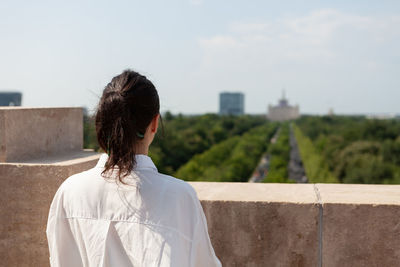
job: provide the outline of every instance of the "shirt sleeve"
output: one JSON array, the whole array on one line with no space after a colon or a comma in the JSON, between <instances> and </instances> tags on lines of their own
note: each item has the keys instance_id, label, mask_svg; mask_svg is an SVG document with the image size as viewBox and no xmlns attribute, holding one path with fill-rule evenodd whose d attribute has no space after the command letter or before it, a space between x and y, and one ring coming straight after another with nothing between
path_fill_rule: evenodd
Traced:
<instances>
[{"instance_id":1,"label":"shirt sleeve","mask_svg":"<svg viewBox=\"0 0 400 267\"><path fill-rule=\"evenodd\" d=\"M195 228L194 236L192 245L191 258L191 267L201 267L205 266L212 267L218 267L222 266L219 260L216 256L209 237L206 218L203 211L202 207L199 201L196 196L196 201L197 217L198 219Z\"/></svg>"}]
</instances>

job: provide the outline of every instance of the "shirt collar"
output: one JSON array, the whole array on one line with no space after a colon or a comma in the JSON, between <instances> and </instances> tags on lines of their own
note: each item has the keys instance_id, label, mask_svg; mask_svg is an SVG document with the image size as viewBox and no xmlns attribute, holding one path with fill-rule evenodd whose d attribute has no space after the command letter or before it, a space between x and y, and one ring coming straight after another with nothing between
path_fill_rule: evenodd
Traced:
<instances>
[{"instance_id":1,"label":"shirt collar","mask_svg":"<svg viewBox=\"0 0 400 267\"><path fill-rule=\"evenodd\" d=\"M136 155L135 156L136 164L134 168L135 170L144 169L152 169L156 171L157 171L157 169L150 157L146 155L140 154ZM108 155L106 153L102 153L96 165L96 167L103 168L108 159Z\"/></svg>"}]
</instances>

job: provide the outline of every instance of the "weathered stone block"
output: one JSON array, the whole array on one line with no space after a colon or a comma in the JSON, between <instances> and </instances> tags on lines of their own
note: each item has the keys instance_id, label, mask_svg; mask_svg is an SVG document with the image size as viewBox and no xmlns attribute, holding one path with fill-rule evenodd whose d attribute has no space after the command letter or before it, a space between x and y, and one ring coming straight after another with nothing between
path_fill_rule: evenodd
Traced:
<instances>
[{"instance_id":1,"label":"weathered stone block","mask_svg":"<svg viewBox=\"0 0 400 267\"><path fill-rule=\"evenodd\" d=\"M261 184L239 183L196 183L192 183L201 201L207 220L210 237L217 255L224 266L318 266L318 221L319 209L316 203L313 185Z\"/></svg>"},{"instance_id":2,"label":"weathered stone block","mask_svg":"<svg viewBox=\"0 0 400 267\"><path fill-rule=\"evenodd\" d=\"M399 266L400 262L400 224L398 218L400 218L400 206L387 205L359 204L324 204L323 229L323 256L322 261L323 265L328 267L339 266L345 267L349 266Z\"/></svg>"},{"instance_id":3,"label":"weathered stone block","mask_svg":"<svg viewBox=\"0 0 400 267\"><path fill-rule=\"evenodd\" d=\"M76 173L92 168L97 162L99 155L92 152L86 152L86 158L81 151L78 155L81 158L71 157L73 159L55 162L48 164L41 163L37 164L0 163L0 252L1 266L49 266L49 257L47 241L45 232L50 204L56 191L62 182L68 177Z\"/></svg>"},{"instance_id":4,"label":"weathered stone block","mask_svg":"<svg viewBox=\"0 0 400 267\"><path fill-rule=\"evenodd\" d=\"M21 162L35 158L41 158L78 151L82 150L83 140L83 117L82 108L35 108L13 107L0 107L0 162Z\"/></svg>"},{"instance_id":5,"label":"weathered stone block","mask_svg":"<svg viewBox=\"0 0 400 267\"><path fill-rule=\"evenodd\" d=\"M323 205L322 261L323 266L340 266L344 267L349 266L400 266L400 185L369 185L317 184Z\"/></svg>"}]
</instances>

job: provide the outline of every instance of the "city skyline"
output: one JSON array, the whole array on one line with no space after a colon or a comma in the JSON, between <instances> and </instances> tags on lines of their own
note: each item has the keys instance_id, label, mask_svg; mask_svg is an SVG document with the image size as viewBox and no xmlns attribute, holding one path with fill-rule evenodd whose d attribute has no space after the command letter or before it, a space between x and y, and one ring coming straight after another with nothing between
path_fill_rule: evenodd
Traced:
<instances>
[{"instance_id":1,"label":"city skyline","mask_svg":"<svg viewBox=\"0 0 400 267\"><path fill-rule=\"evenodd\" d=\"M159 92L162 111L170 111L174 113L195 114L210 112L218 113L218 94L223 91L242 91L245 95L246 114L264 114L269 104L278 100L284 87L291 103L301 106L301 112L307 114L326 114L331 107L338 114L350 114L399 113L400 83L400 3L393 1L342 1L328 2L310 1L305 4L298 1L267 2L255 1L250 4L238 1L226 2L215 2L196 0L148 3L124 1L99 1L95 4L87 1L71 1L67 3L44 1L3 1L0 5L1 40L0 45L0 90L23 92L23 106L84 106L93 111L103 88L113 77L129 67L146 75L156 86Z\"/></svg>"}]
</instances>

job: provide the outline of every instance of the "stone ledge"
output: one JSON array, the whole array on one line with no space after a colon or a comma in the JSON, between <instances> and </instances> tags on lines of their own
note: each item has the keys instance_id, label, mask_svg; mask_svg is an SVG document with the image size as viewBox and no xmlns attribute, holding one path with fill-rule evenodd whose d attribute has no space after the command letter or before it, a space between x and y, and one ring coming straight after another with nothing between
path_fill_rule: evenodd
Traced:
<instances>
[{"instance_id":1,"label":"stone ledge","mask_svg":"<svg viewBox=\"0 0 400 267\"><path fill-rule=\"evenodd\" d=\"M396 266L400 261L400 229L399 225L400 211L400 185L359 185L337 184L256 184L234 183L213 183L191 182L197 193L206 215L211 239L217 254L225 266L392 266Z\"/></svg>"},{"instance_id":2,"label":"stone ledge","mask_svg":"<svg viewBox=\"0 0 400 267\"><path fill-rule=\"evenodd\" d=\"M210 201L232 201L255 202L274 202L297 203L316 203L316 198L314 193L313 184L274 184L252 183L228 183L206 182L189 182L195 189L198 195L199 199Z\"/></svg>"},{"instance_id":3,"label":"stone ledge","mask_svg":"<svg viewBox=\"0 0 400 267\"><path fill-rule=\"evenodd\" d=\"M43 166L47 165L58 166L64 166L76 164L90 160L99 160L100 154L96 152L91 149L85 149L81 151L73 151L68 153L51 156L46 156L28 159L17 161L19 162L10 162L0 163L4 165L13 165L17 166L21 165L28 166Z\"/></svg>"},{"instance_id":4,"label":"stone ledge","mask_svg":"<svg viewBox=\"0 0 400 267\"><path fill-rule=\"evenodd\" d=\"M305 203L312 203L319 204L318 198L313 187L317 188L320 194L322 204L334 203L341 204L394 205L400 205L400 185L377 185L355 184L290 184L268 183L230 183L208 182L189 182L195 189L198 195L199 199L210 201L251 201L274 202Z\"/></svg>"},{"instance_id":5,"label":"stone ledge","mask_svg":"<svg viewBox=\"0 0 400 267\"><path fill-rule=\"evenodd\" d=\"M331 203L344 204L356 204L379 205L385 204L390 205L400 205L400 185L377 185L355 184L316 184L321 196L321 200L323 204Z\"/></svg>"},{"instance_id":6,"label":"stone ledge","mask_svg":"<svg viewBox=\"0 0 400 267\"><path fill-rule=\"evenodd\" d=\"M396 185L295 184L262 184L191 182L197 193L203 207L207 219L209 234L217 255L225 266L321 266L389 266L396 266L400 259L400 229L399 225L400 211L400 186ZM87 151L40 162L18 163L0 163L0 210L2 214L0 224L0 257L6 266L48 266L48 250L45 232L48 210L55 192L61 183L72 174L86 170L94 166L100 155ZM320 203L315 188L320 193Z\"/></svg>"}]
</instances>

